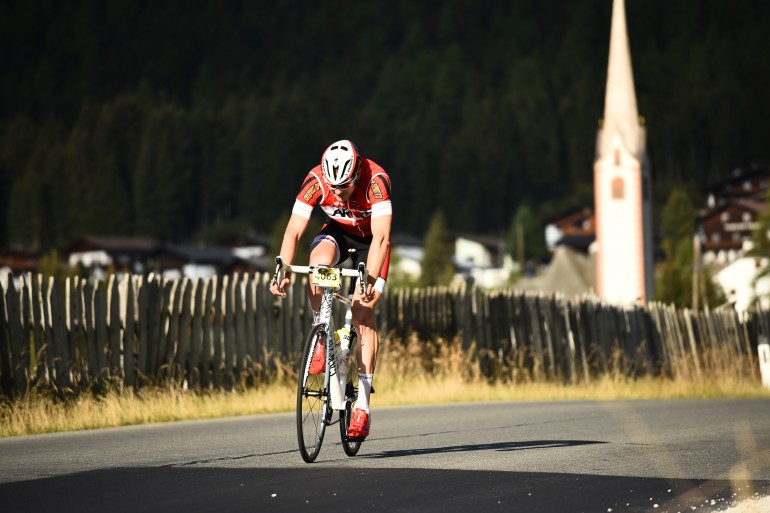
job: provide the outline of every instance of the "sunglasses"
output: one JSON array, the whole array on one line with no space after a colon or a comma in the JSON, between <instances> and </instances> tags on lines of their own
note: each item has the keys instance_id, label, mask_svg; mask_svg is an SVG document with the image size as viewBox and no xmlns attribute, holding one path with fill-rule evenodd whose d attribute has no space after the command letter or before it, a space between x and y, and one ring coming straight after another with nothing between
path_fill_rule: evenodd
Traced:
<instances>
[{"instance_id":1,"label":"sunglasses","mask_svg":"<svg viewBox=\"0 0 770 513\"><path fill-rule=\"evenodd\" d=\"M332 190L340 191L344 191L348 189L354 185L358 178L358 172L355 172L348 182L341 184L333 186L329 185Z\"/></svg>"},{"instance_id":2,"label":"sunglasses","mask_svg":"<svg viewBox=\"0 0 770 513\"><path fill-rule=\"evenodd\" d=\"M350 188L354 185L355 181L351 181L344 184L342 184L334 186L329 187L333 190L340 191L344 191L349 189Z\"/></svg>"}]
</instances>

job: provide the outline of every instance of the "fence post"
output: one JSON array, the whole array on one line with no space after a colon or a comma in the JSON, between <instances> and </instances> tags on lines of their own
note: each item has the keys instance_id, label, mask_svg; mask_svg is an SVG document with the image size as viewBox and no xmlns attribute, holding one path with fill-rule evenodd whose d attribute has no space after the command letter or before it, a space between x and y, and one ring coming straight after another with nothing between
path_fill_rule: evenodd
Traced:
<instances>
[{"instance_id":1,"label":"fence post","mask_svg":"<svg viewBox=\"0 0 770 513\"><path fill-rule=\"evenodd\" d=\"M31 355L34 362L34 377L36 384L43 384L46 378L44 354L46 342L44 336L44 332L42 318L42 275L32 275L31 272L28 276L32 289L31 305L32 311L32 321L34 328L34 353Z\"/></svg>"},{"instance_id":2,"label":"fence post","mask_svg":"<svg viewBox=\"0 0 770 513\"><path fill-rule=\"evenodd\" d=\"M126 302L125 307L124 336L123 340L124 374L124 382L126 386L134 386L134 375L136 351L135 314L135 297L134 288L135 280L128 274L125 279L126 286L125 297Z\"/></svg>"},{"instance_id":3,"label":"fence post","mask_svg":"<svg viewBox=\"0 0 770 513\"><path fill-rule=\"evenodd\" d=\"M108 375L116 378L124 376L121 367L121 322L120 293L118 285L118 280L116 276L112 275L110 281L109 308L110 308L109 323L109 355L110 353Z\"/></svg>"},{"instance_id":4,"label":"fence post","mask_svg":"<svg viewBox=\"0 0 770 513\"><path fill-rule=\"evenodd\" d=\"M236 348L235 355L236 359L235 364L235 375L236 383L244 383L244 371L246 367L247 344L246 323L246 291L248 275L240 275L238 281L234 286L235 320L235 338Z\"/></svg>"},{"instance_id":5,"label":"fence post","mask_svg":"<svg viewBox=\"0 0 770 513\"><path fill-rule=\"evenodd\" d=\"M768 342L768 337L765 335L760 335L758 339L758 357L762 383L764 387L770 389L770 345Z\"/></svg>"},{"instance_id":6,"label":"fence post","mask_svg":"<svg viewBox=\"0 0 770 513\"><path fill-rule=\"evenodd\" d=\"M21 293L12 282L10 282L6 298L7 314L9 328L11 355L11 364L14 387L15 391L23 394L26 390L26 378L24 370L23 357L22 353L24 345L22 342L23 332L20 296Z\"/></svg>"},{"instance_id":7,"label":"fence post","mask_svg":"<svg viewBox=\"0 0 770 513\"><path fill-rule=\"evenodd\" d=\"M212 323L214 314L213 307L213 299L215 292L216 283L215 278L206 279L205 286L205 291L202 310L202 324L203 328L201 344L200 379L201 386L205 391L210 387L212 375L211 370L211 363L213 350L212 329Z\"/></svg>"},{"instance_id":8,"label":"fence post","mask_svg":"<svg viewBox=\"0 0 770 513\"><path fill-rule=\"evenodd\" d=\"M199 388L201 383L201 359L203 343L204 290L206 283L203 279L199 278L194 283L194 291L192 295L193 300L192 312L190 350L187 363L187 372L188 386L191 388Z\"/></svg>"},{"instance_id":9,"label":"fence post","mask_svg":"<svg viewBox=\"0 0 770 513\"><path fill-rule=\"evenodd\" d=\"M106 319L108 314L107 305L106 291L104 282L96 281L94 288L93 307L95 323L95 335L94 344L97 363L97 371L96 375L99 381L104 380L108 375L106 359L106 350L108 346L108 335Z\"/></svg>"},{"instance_id":10,"label":"fence post","mask_svg":"<svg viewBox=\"0 0 770 513\"><path fill-rule=\"evenodd\" d=\"M51 292L51 304L53 327L54 347L55 349L53 357L56 364L56 386L60 392L70 387L70 377L69 372L70 358L66 320L66 309L63 303L64 299L64 294L56 280L54 283Z\"/></svg>"},{"instance_id":11,"label":"fence post","mask_svg":"<svg viewBox=\"0 0 770 513\"><path fill-rule=\"evenodd\" d=\"M255 274L246 275L244 315L245 315L245 328L247 369L249 370L249 379L251 383L255 374L258 353L256 329L256 292L257 286Z\"/></svg>"},{"instance_id":12,"label":"fence post","mask_svg":"<svg viewBox=\"0 0 770 513\"><path fill-rule=\"evenodd\" d=\"M224 355L223 359L224 365L225 386L227 390L232 390L235 380L235 367L236 353L235 330L235 322L234 289L238 279L237 275L224 277L222 290L225 295L222 305L223 309Z\"/></svg>"},{"instance_id":13,"label":"fence post","mask_svg":"<svg viewBox=\"0 0 770 513\"><path fill-rule=\"evenodd\" d=\"M213 312L213 337L212 341L213 349L213 358L212 362L213 372L213 386L218 389L222 387L223 344L222 332L223 330L223 296L225 292L225 284L221 282L226 281L227 277L225 277L220 281L216 275L213 278L214 295Z\"/></svg>"},{"instance_id":14,"label":"fence post","mask_svg":"<svg viewBox=\"0 0 770 513\"><path fill-rule=\"evenodd\" d=\"M174 360L175 366L179 372L177 379L187 386L189 386L191 369L188 365L188 357L190 353L190 335L192 312L193 308L192 301L192 295L194 284L189 278L183 278L182 283L183 289L179 295L181 299L180 310L175 314L179 317L178 324L178 338L177 349Z\"/></svg>"},{"instance_id":15,"label":"fence post","mask_svg":"<svg viewBox=\"0 0 770 513\"><path fill-rule=\"evenodd\" d=\"M0 280L0 382L4 395L11 396L13 392L12 361L8 319L6 316L7 309L6 304L6 295L5 291L7 286L12 281Z\"/></svg>"},{"instance_id":16,"label":"fence post","mask_svg":"<svg viewBox=\"0 0 770 513\"><path fill-rule=\"evenodd\" d=\"M101 370L96 363L96 342L94 332L94 321L93 294L91 286L87 283L81 283L78 288L76 297L79 316L78 316L81 327L81 335L80 339L82 350L81 359L85 361L85 365L88 367L87 378L88 383L92 383Z\"/></svg>"}]
</instances>

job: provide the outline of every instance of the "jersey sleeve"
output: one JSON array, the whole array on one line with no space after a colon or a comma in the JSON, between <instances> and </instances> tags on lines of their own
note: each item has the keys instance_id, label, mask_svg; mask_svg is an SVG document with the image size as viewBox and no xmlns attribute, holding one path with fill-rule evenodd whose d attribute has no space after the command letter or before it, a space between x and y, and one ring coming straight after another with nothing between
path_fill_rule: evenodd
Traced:
<instances>
[{"instance_id":1,"label":"jersey sleeve","mask_svg":"<svg viewBox=\"0 0 770 513\"><path fill-rule=\"evenodd\" d=\"M372 217L392 215L392 206L390 196L390 180L387 174L383 171L374 174L369 183L367 194L367 198L372 206Z\"/></svg>"},{"instance_id":2,"label":"jersey sleeve","mask_svg":"<svg viewBox=\"0 0 770 513\"><path fill-rule=\"evenodd\" d=\"M292 210L292 214L296 214L306 219L310 219L313 207L321 202L323 198L323 188L319 177L313 170L307 175L297 196Z\"/></svg>"}]
</instances>

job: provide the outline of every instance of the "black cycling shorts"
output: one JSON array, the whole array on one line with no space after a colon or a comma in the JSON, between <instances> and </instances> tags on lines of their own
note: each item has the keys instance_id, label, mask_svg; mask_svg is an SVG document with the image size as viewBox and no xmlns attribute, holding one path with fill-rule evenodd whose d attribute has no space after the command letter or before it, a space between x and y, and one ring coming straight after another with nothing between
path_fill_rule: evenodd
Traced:
<instances>
[{"instance_id":1,"label":"black cycling shorts","mask_svg":"<svg viewBox=\"0 0 770 513\"><path fill-rule=\"evenodd\" d=\"M332 265L338 265L351 258L353 268L356 268L359 262L366 263L373 236L361 237L350 234L341 229L337 223L331 222L327 222L322 228L319 233L313 240L310 247L311 253L318 244L325 240L334 244L337 249L337 254L336 261ZM390 256L390 248L389 248L379 276L382 280L386 280L388 272Z\"/></svg>"}]
</instances>

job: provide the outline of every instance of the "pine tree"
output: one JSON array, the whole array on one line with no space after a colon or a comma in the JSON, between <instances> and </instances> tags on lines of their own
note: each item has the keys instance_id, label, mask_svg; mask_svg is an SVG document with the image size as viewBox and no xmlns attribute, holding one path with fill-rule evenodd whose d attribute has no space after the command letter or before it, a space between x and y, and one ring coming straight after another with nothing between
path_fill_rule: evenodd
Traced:
<instances>
[{"instance_id":1,"label":"pine tree","mask_svg":"<svg viewBox=\"0 0 770 513\"><path fill-rule=\"evenodd\" d=\"M418 285L423 286L446 285L452 280L454 270L451 260L453 252L450 236L446 228L443 214L440 210L435 212L431 219L425 238L424 252L421 266L422 270Z\"/></svg>"},{"instance_id":2,"label":"pine tree","mask_svg":"<svg viewBox=\"0 0 770 513\"><path fill-rule=\"evenodd\" d=\"M531 261L542 262L546 255L545 241L541 224L528 204L525 203L520 205L513 217L506 235L506 240L509 253L514 261L524 265ZM524 271L523 267L520 272Z\"/></svg>"},{"instance_id":3,"label":"pine tree","mask_svg":"<svg viewBox=\"0 0 770 513\"><path fill-rule=\"evenodd\" d=\"M693 307L693 265L701 265L694 262L693 234L696 216L696 211L686 191L681 186L672 190L662 212L661 219L661 231L662 245L666 255L664 263L656 281L655 300L671 303L681 307ZM713 283L709 272L699 267L694 270L701 283L705 285L705 291L701 290L697 301L701 302L700 295L707 305L715 306L724 303L724 295L717 285ZM704 273L701 277L698 273Z\"/></svg>"}]
</instances>

